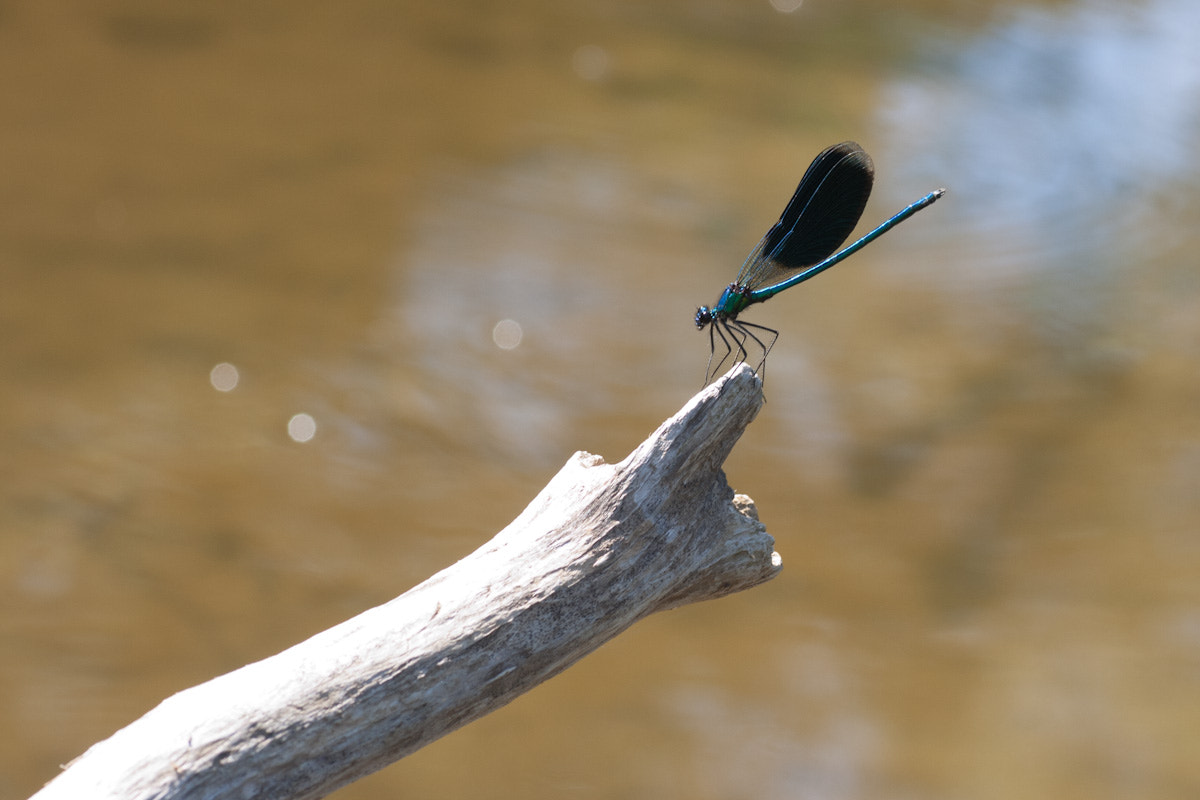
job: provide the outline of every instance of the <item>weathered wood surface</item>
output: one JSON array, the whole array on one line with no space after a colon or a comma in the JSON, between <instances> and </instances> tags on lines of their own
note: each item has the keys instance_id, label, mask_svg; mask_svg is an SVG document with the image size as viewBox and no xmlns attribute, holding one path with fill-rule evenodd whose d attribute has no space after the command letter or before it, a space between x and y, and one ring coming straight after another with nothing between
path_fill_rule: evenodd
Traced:
<instances>
[{"instance_id":1,"label":"weathered wood surface","mask_svg":"<svg viewBox=\"0 0 1200 800\"><path fill-rule=\"evenodd\" d=\"M750 588L776 575L781 563L748 498L733 496L720 466L761 405L761 383L744 364L701 392L618 465L609 465L596 455L577 452L516 520L475 552L388 603L361 614L283 652L174 695L130 725L88 750L34 796L37 800L95 798L317 798L382 767L518 697L653 612Z\"/></svg>"}]
</instances>

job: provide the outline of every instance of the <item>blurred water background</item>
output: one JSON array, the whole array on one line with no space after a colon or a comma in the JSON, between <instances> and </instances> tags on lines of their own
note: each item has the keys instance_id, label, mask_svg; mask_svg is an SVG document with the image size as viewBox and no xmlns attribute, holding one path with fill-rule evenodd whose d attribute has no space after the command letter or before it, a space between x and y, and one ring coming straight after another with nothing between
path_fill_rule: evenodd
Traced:
<instances>
[{"instance_id":1,"label":"blurred water background","mask_svg":"<svg viewBox=\"0 0 1200 800\"><path fill-rule=\"evenodd\" d=\"M350 798L1197 798L1200 790L1200 181L1200 5L1186 0L1020 2L789 0L227 3L51 0L0 5L0 798L27 797L64 763L174 692L272 653L395 595L479 546L514 517L576 449L618 461L701 386L708 346L690 318L719 295L823 146L854 138L876 159L876 189L859 232L940 185L948 196L836 269L746 314L782 331L768 368L767 404L726 465L731 485L753 497L785 563L776 581L740 595L655 616L511 706L334 795Z\"/></svg>"}]
</instances>

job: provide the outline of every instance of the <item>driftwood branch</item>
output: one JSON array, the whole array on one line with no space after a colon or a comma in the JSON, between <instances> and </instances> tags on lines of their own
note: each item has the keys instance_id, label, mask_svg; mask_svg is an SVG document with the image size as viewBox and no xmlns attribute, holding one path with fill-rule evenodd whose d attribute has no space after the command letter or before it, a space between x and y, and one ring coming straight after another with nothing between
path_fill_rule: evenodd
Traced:
<instances>
[{"instance_id":1,"label":"driftwood branch","mask_svg":"<svg viewBox=\"0 0 1200 800\"><path fill-rule=\"evenodd\" d=\"M720 468L737 439L761 406L761 383L743 364L696 396L621 463L611 466L595 455L577 452L516 520L480 549L400 596L278 654L172 696L138 720L88 750L34 796L39 800L55 798L317 798L384 766L516 698L655 611L728 594L771 579L781 565L748 497L734 497Z\"/></svg>"}]
</instances>

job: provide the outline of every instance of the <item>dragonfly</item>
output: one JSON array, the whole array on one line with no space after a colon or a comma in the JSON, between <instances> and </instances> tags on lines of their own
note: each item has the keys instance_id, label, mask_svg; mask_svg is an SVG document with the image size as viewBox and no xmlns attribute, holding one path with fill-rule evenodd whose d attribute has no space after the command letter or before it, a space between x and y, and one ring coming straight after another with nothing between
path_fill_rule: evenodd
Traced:
<instances>
[{"instance_id":1,"label":"dragonfly","mask_svg":"<svg viewBox=\"0 0 1200 800\"><path fill-rule=\"evenodd\" d=\"M728 285L713 306L699 306L694 319L697 329L709 328L710 354L704 382L709 382L732 355L735 364L748 360L751 341L763 355L754 372L764 372L766 358L779 335L777 330L738 318L743 311L815 276L837 264L944 195L945 188L937 189L911 204L845 248L838 250L859 222L873 186L874 168L871 158L858 143L848 141L828 147L816 157L799 182L796 191L780 217L746 258L734 282ZM723 355L714 366L713 361L720 346L724 347Z\"/></svg>"}]
</instances>

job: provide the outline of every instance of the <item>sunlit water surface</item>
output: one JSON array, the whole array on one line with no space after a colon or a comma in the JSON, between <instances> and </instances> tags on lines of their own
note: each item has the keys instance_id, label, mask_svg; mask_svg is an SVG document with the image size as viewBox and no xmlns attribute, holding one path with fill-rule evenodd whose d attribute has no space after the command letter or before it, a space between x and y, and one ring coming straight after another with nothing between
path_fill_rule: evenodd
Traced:
<instances>
[{"instance_id":1,"label":"sunlit water surface","mask_svg":"<svg viewBox=\"0 0 1200 800\"><path fill-rule=\"evenodd\" d=\"M400 592L477 547L515 516L575 449L618 460L700 387L709 343L690 323L696 306L713 302L823 146L855 138L876 158L876 190L863 222L873 224L939 185L948 196L837 269L746 314L782 332L768 365L767 404L726 465L733 486L753 496L785 562L776 581L742 595L650 618L537 691L336 796L763 798L1192 798L1200 795L1200 281L1197 263L1200 6L1185 0L987 4L954 2L559 4L533 0L490 7L356 2L284 7L8 4L0 17L0 531L0 797L25 797L70 759L175 691L270 654Z\"/></svg>"}]
</instances>

